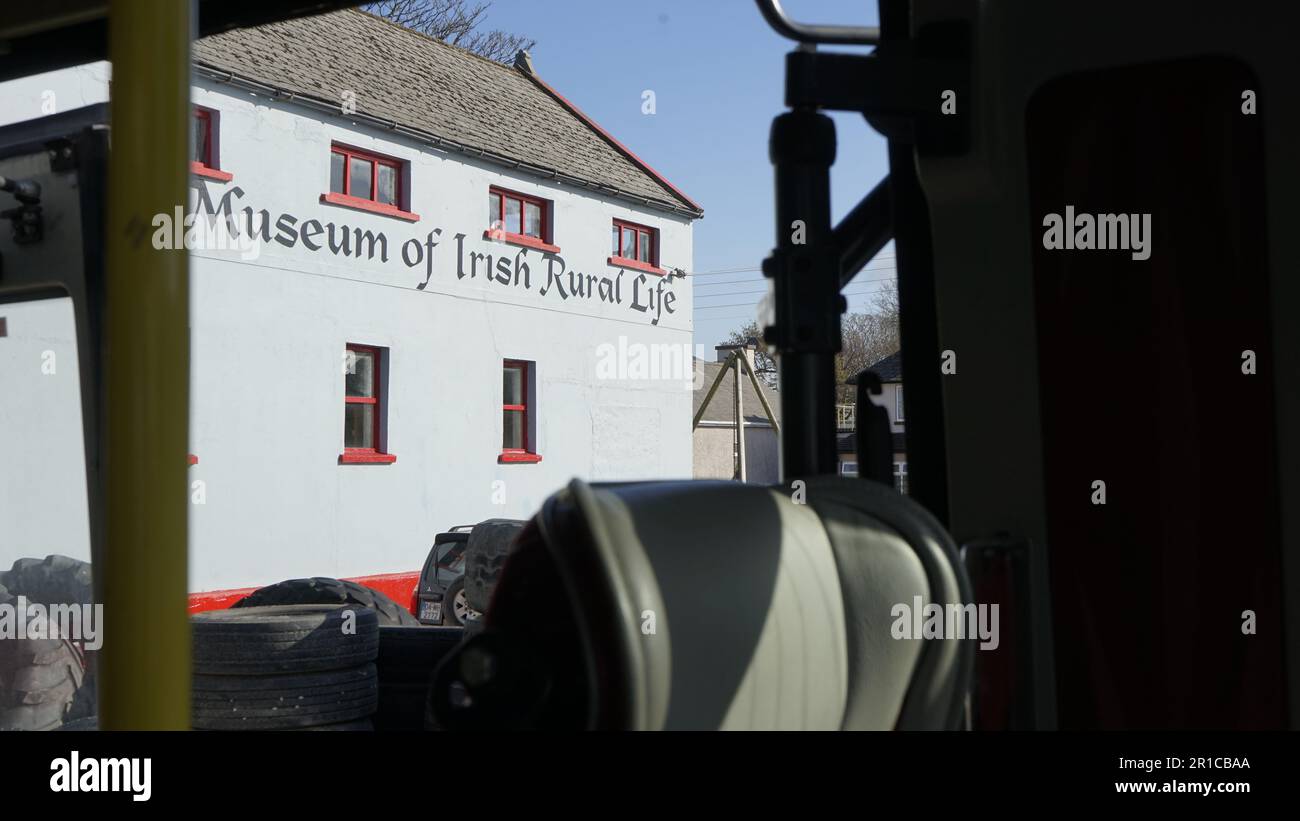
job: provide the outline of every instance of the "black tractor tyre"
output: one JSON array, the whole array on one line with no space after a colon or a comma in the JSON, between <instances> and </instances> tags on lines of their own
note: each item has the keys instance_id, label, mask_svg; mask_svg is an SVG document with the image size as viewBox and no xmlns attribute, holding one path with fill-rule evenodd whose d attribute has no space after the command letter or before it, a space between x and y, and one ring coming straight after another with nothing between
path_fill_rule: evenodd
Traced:
<instances>
[{"instance_id":1,"label":"black tractor tyre","mask_svg":"<svg viewBox=\"0 0 1300 821\"><path fill-rule=\"evenodd\" d=\"M483 615L487 612L492 593L500 576L501 570L512 551L515 538L523 529L525 522L519 520L501 519L488 519L473 526L466 546L464 575L466 596L469 606Z\"/></svg>"},{"instance_id":2,"label":"black tractor tyre","mask_svg":"<svg viewBox=\"0 0 1300 821\"><path fill-rule=\"evenodd\" d=\"M277 675L195 675L193 679L192 724L195 729L216 730L270 730L322 728L366 719L375 712L378 699L378 683L376 669L372 663L349 669Z\"/></svg>"},{"instance_id":3,"label":"black tractor tyre","mask_svg":"<svg viewBox=\"0 0 1300 821\"><path fill-rule=\"evenodd\" d=\"M234 608L261 606L308 604L335 604L368 607L379 613L380 624L391 625L418 625L419 621L403 606L386 595L356 582L324 577L285 580L259 589L233 604Z\"/></svg>"},{"instance_id":4,"label":"black tractor tyre","mask_svg":"<svg viewBox=\"0 0 1300 821\"><path fill-rule=\"evenodd\" d=\"M93 715L95 710L95 680L93 662L82 645L67 638L7 639L0 642L0 730L53 730L66 723ZM16 561L8 571L0 571L0 604L16 605L18 595L30 602L45 605L91 605L93 601L90 564L58 554L43 559L27 558Z\"/></svg>"},{"instance_id":5,"label":"black tractor tyre","mask_svg":"<svg viewBox=\"0 0 1300 821\"><path fill-rule=\"evenodd\" d=\"M210 611L192 615L194 671L199 674L232 676L249 674L300 673L351 668L374 662L378 648L378 616L372 608L309 604Z\"/></svg>"},{"instance_id":6,"label":"black tractor tyre","mask_svg":"<svg viewBox=\"0 0 1300 821\"><path fill-rule=\"evenodd\" d=\"M91 565L86 562L59 555L50 555L44 559L26 558L17 560L8 571L0 572L0 585L7 589L12 596L23 595L30 601L45 604L90 604L93 600Z\"/></svg>"}]
</instances>

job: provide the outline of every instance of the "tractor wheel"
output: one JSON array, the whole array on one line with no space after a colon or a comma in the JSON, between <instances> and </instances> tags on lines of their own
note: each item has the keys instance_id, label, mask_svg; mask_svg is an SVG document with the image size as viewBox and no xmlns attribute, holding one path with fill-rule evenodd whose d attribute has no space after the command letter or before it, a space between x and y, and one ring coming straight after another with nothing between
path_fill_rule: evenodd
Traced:
<instances>
[{"instance_id":1,"label":"tractor wheel","mask_svg":"<svg viewBox=\"0 0 1300 821\"><path fill-rule=\"evenodd\" d=\"M15 639L0 641L0 730L55 730L65 723L93 715L95 710L95 685L92 659L88 660L82 644L69 638ZM57 554L42 559L20 559L7 571L0 572L0 604L16 605L18 596L23 596L29 604L54 605L90 605L93 599L90 564Z\"/></svg>"},{"instance_id":2,"label":"tractor wheel","mask_svg":"<svg viewBox=\"0 0 1300 821\"><path fill-rule=\"evenodd\" d=\"M378 614L380 625L418 625L419 621L405 608L383 593L354 582L324 577L288 580L261 588L234 604L233 608L280 605L317 604L337 604L371 608Z\"/></svg>"}]
</instances>

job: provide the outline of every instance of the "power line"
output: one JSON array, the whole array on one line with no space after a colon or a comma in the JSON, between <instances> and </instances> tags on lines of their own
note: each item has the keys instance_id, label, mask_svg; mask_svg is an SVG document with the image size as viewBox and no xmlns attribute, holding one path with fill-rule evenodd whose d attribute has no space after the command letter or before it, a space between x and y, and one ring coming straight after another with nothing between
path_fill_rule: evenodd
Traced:
<instances>
[{"instance_id":1,"label":"power line","mask_svg":"<svg viewBox=\"0 0 1300 821\"><path fill-rule=\"evenodd\" d=\"M693 284L693 289L720 287L730 285L757 284L767 281L763 278L750 278ZM896 279L896 275L887 277L860 279L856 278L850 282L854 283L873 281L890 281ZM883 271L896 271L891 265L890 267L869 268L863 270L872 272Z\"/></svg>"},{"instance_id":2,"label":"power line","mask_svg":"<svg viewBox=\"0 0 1300 821\"><path fill-rule=\"evenodd\" d=\"M708 294L699 294L696 298L720 298L745 295L750 294L764 294L768 292L767 288L750 291L731 291ZM874 282L890 282L894 281L894 277L887 277L854 281L853 286ZM877 291L880 287L875 287L862 291L842 291L847 295L853 295Z\"/></svg>"},{"instance_id":3,"label":"power line","mask_svg":"<svg viewBox=\"0 0 1300 821\"><path fill-rule=\"evenodd\" d=\"M749 302L707 305L701 305L697 304L693 307L697 310L727 307L732 307L738 305L744 305L757 306L760 300L756 300ZM879 288L872 288L862 291L843 292L845 296L852 298L872 295L880 290ZM767 294L766 290L761 291L756 291L722 294L713 295L717 297L728 297L745 295L750 294Z\"/></svg>"},{"instance_id":4,"label":"power line","mask_svg":"<svg viewBox=\"0 0 1300 821\"><path fill-rule=\"evenodd\" d=\"M709 276L740 273L751 272L761 272L761 267L736 267L732 268L726 268L709 271L688 271L686 276ZM874 262L880 260L890 260L895 259L895 254L882 254L872 258L869 262ZM868 266L862 270L871 270Z\"/></svg>"}]
</instances>

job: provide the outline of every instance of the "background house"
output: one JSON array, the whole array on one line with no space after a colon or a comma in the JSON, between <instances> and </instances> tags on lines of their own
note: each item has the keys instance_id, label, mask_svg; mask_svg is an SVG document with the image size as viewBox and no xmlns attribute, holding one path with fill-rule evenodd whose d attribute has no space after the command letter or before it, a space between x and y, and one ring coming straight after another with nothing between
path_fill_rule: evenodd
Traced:
<instances>
[{"instance_id":1,"label":"background house","mask_svg":"<svg viewBox=\"0 0 1300 821\"><path fill-rule=\"evenodd\" d=\"M735 479L735 376L726 374L714 394L703 417L693 433L694 461L694 476L698 478ZM777 432L771 425L749 379L742 376L742 406L746 453L746 482L772 484L779 481L779 445ZM719 350L717 362L695 361L696 373L692 414L697 413L731 350ZM777 392L763 384L764 395L779 425L780 419L780 406ZM752 368L754 364L754 349L742 348Z\"/></svg>"},{"instance_id":2,"label":"background house","mask_svg":"<svg viewBox=\"0 0 1300 821\"><path fill-rule=\"evenodd\" d=\"M873 402L885 408L889 416L893 448L894 486L902 492L907 493L907 461L904 430L905 423L901 357L901 350L883 359L869 367L882 382L882 394L878 397L873 397ZM858 476L858 468L856 452L856 408L852 405L841 405L838 412L838 446L841 476Z\"/></svg>"}]
</instances>

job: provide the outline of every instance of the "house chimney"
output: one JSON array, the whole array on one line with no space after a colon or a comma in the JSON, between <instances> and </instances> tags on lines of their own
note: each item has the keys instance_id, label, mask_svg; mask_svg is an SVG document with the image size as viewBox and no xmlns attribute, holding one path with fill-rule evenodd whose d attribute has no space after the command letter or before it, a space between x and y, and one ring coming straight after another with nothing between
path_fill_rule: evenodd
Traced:
<instances>
[{"instance_id":1,"label":"house chimney","mask_svg":"<svg viewBox=\"0 0 1300 821\"><path fill-rule=\"evenodd\" d=\"M517 69L529 75L535 75L530 55L526 50L520 49L515 56L513 65Z\"/></svg>"}]
</instances>

